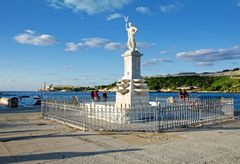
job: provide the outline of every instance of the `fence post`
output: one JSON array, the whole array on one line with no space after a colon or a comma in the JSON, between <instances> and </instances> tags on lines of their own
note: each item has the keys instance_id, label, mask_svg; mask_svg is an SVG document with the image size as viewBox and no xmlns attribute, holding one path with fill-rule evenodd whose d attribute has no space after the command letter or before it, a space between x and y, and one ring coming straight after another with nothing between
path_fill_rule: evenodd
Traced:
<instances>
[{"instance_id":1,"label":"fence post","mask_svg":"<svg viewBox=\"0 0 240 164\"><path fill-rule=\"evenodd\" d=\"M230 99L231 105L230 103L231 107L231 115L234 116L234 98L232 98Z\"/></svg>"},{"instance_id":2,"label":"fence post","mask_svg":"<svg viewBox=\"0 0 240 164\"><path fill-rule=\"evenodd\" d=\"M209 99L203 98L198 101L192 102L187 101L185 102L180 102L176 104L170 104L160 105L156 99L156 106L152 106L139 105L131 106L128 104L123 104L119 106L111 106L111 104L105 104L105 106L101 106L91 103L86 105L81 102L76 106L72 104L68 104L69 102L61 100L43 100L42 103L41 110L43 117L48 116L58 119L63 120L63 122L74 121L78 122L86 129L102 129L108 131L152 131L159 132L166 129L172 129L178 127L192 125L198 123L224 118L232 116L234 111L233 102L232 98L219 99L207 98Z\"/></svg>"},{"instance_id":3,"label":"fence post","mask_svg":"<svg viewBox=\"0 0 240 164\"><path fill-rule=\"evenodd\" d=\"M65 100L64 102L64 106L63 104L64 112L64 122L66 119L66 113L65 109L66 111L65 106Z\"/></svg>"},{"instance_id":4,"label":"fence post","mask_svg":"<svg viewBox=\"0 0 240 164\"><path fill-rule=\"evenodd\" d=\"M44 119L44 113L45 109L44 111L45 106L44 101L42 101L41 108L41 113Z\"/></svg>"}]
</instances>

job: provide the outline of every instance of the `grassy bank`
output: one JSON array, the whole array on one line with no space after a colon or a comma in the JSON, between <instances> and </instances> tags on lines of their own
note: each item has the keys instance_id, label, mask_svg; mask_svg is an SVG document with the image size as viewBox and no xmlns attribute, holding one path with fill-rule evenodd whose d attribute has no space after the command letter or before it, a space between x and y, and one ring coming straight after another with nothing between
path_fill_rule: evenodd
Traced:
<instances>
[{"instance_id":1,"label":"grassy bank","mask_svg":"<svg viewBox=\"0 0 240 164\"><path fill-rule=\"evenodd\" d=\"M230 92L240 92L240 79L233 78L224 76L220 76L216 77L212 76L207 77L207 76L204 77L200 76L182 76L180 77L155 77L147 78L145 79L147 83L150 90L165 90L176 91L177 87L184 86L195 86L200 88L196 91L211 91Z\"/></svg>"}]
</instances>

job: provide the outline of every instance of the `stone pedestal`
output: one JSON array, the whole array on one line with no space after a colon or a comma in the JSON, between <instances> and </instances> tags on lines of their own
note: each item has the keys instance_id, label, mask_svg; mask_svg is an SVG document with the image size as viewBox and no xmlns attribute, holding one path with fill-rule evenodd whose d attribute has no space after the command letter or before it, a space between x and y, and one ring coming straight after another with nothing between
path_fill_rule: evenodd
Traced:
<instances>
[{"instance_id":1,"label":"stone pedestal","mask_svg":"<svg viewBox=\"0 0 240 164\"><path fill-rule=\"evenodd\" d=\"M132 51L128 50L122 55L124 58L124 75L121 80L117 82L118 89L116 95L116 106L124 106L128 107L133 106L149 106L149 90L147 86L147 84L145 84L144 79L141 75L140 65L141 63L141 58L142 54L140 52L136 51Z\"/></svg>"}]
</instances>

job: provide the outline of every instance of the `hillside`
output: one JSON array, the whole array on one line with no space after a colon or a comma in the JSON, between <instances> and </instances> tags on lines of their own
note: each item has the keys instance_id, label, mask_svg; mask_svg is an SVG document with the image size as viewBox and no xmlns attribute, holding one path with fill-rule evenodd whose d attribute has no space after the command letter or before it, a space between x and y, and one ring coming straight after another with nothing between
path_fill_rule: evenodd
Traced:
<instances>
[{"instance_id":1,"label":"hillside","mask_svg":"<svg viewBox=\"0 0 240 164\"><path fill-rule=\"evenodd\" d=\"M173 91L177 90L177 87L184 86L194 86L199 87L198 91L214 91L233 92L240 92L240 79L223 76L189 76L173 77L169 76L171 77L149 77L145 79L147 83L150 90L168 90L166 89Z\"/></svg>"},{"instance_id":2,"label":"hillside","mask_svg":"<svg viewBox=\"0 0 240 164\"><path fill-rule=\"evenodd\" d=\"M177 91L178 86L179 87L186 87L193 86L198 89L195 91L210 91L233 92L240 92L240 72L239 68L236 68L232 70L225 70L218 72L212 73L208 73L206 72L198 74L194 72L182 73L164 76L155 76L145 77L146 83L147 83L150 90L155 91ZM56 86L50 85L51 86L53 91L69 91L76 92L81 91L79 92L93 90L97 88L100 90L116 91L117 87L115 81L114 83L107 85L101 85L93 87L69 86L60 85Z\"/></svg>"},{"instance_id":3,"label":"hillside","mask_svg":"<svg viewBox=\"0 0 240 164\"><path fill-rule=\"evenodd\" d=\"M94 88L87 86L88 87L74 86L65 86L61 85L63 86L54 86L54 91L61 91L76 92L81 92L93 90Z\"/></svg>"}]
</instances>

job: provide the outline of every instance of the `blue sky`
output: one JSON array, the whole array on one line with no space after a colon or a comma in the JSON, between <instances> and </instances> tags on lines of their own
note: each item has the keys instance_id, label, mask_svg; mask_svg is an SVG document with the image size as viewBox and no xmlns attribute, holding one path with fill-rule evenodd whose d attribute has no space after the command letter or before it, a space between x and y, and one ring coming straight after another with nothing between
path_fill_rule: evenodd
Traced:
<instances>
[{"instance_id":1,"label":"blue sky","mask_svg":"<svg viewBox=\"0 0 240 164\"><path fill-rule=\"evenodd\" d=\"M44 82L60 85L92 86L102 84L109 84L121 78L123 74L123 60L121 55L126 49L127 35L123 16L129 16L129 20L139 29L136 35L137 49L144 54L142 58L142 75L153 75L194 71L194 72L217 71L230 68L240 67L240 0L118 0L0 0L0 90L36 90L42 86Z\"/></svg>"}]
</instances>

